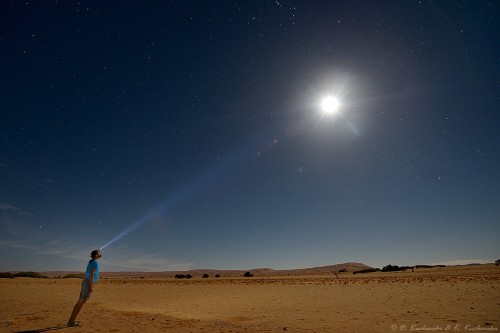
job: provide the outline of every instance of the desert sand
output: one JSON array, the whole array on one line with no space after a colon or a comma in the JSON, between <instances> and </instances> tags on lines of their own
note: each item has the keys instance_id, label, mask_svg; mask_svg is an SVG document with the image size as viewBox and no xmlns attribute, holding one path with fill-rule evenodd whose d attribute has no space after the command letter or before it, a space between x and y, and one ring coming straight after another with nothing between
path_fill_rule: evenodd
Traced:
<instances>
[{"instance_id":1,"label":"desert sand","mask_svg":"<svg viewBox=\"0 0 500 333\"><path fill-rule=\"evenodd\" d=\"M190 280L179 280L171 278L131 278L124 277L102 278L78 318L82 326L69 328L64 326L78 297L81 279L36 279L30 278L0 279L0 332L9 332L239 332L387 332L438 331L459 332L500 331L500 266L485 265L419 269L404 272L356 274L348 273L326 275L272 276L203 278L197 277Z\"/></svg>"}]
</instances>

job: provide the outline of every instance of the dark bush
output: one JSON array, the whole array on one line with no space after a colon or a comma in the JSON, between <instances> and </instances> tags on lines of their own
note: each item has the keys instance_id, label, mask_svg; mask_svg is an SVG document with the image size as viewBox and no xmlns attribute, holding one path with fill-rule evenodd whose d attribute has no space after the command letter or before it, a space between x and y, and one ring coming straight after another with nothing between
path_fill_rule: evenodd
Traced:
<instances>
[{"instance_id":1,"label":"dark bush","mask_svg":"<svg viewBox=\"0 0 500 333\"><path fill-rule=\"evenodd\" d=\"M192 275L188 274L186 275L186 279L191 279L192 277Z\"/></svg>"},{"instance_id":2,"label":"dark bush","mask_svg":"<svg viewBox=\"0 0 500 333\"><path fill-rule=\"evenodd\" d=\"M0 278L14 278L15 276L11 273L10 272L6 272L4 273L0 272Z\"/></svg>"},{"instance_id":3,"label":"dark bush","mask_svg":"<svg viewBox=\"0 0 500 333\"><path fill-rule=\"evenodd\" d=\"M218 274L214 276L217 278L219 278L221 276Z\"/></svg>"},{"instance_id":4,"label":"dark bush","mask_svg":"<svg viewBox=\"0 0 500 333\"><path fill-rule=\"evenodd\" d=\"M36 272L20 272L13 275L16 277L24 277L37 278L41 278L44 277L40 274Z\"/></svg>"},{"instance_id":5,"label":"dark bush","mask_svg":"<svg viewBox=\"0 0 500 333\"><path fill-rule=\"evenodd\" d=\"M175 277L177 279L182 279L186 278L186 275L180 274L176 274Z\"/></svg>"},{"instance_id":6,"label":"dark bush","mask_svg":"<svg viewBox=\"0 0 500 333\"><path fill-rule=\"evenodd\" d=\"M389 272L396 271L400 270L399 266L393 265L395 266L391 265L387 265L388 266L384 266L382 269L383 272Z\"/></svg>"},{"instance_id":7,"label":"dark bush","mask_svg":"<svg viewBox=\"0 0 500 333\"><path fill-rule=\"evenodd\" d=\"M357 271L354 271L353 273L354 275L359 274L369 273L373 272L377 272L382 271L378 268L372 268L368 269L365 269Z\"/></svg>"},{"instance_id":8,"label":"dark bush","mask_svg":"<svg viewBox=\"0 0 500 333\"><path fill-rule=\"evenodd\" d=\"M209 275L207 274L203 274L202 278L209 278Z\"/></svg>"},{"instance_id":9,"label":"dark bush","mask_svg":"<svg viewBox=\"0 0 500 333\"><path fill-rule=\"evenodd\" d=\"M414 267L406 266L400 266L402 267L395 265L386 265L388 266L384 266L382 269L383 272L389 272L400 271L404 271L408 269L412 269Z\"/></svg>"},{"instance_id":10,"label":"dark bush","mask_svg":"<svg viewBox=\"0 0 500 333\"><path fill-rule=\"evenodd\" d=\"M253 274L250 272L245 272L243 276L246 277L253 277Z\"/></svg>"}]
</instances>

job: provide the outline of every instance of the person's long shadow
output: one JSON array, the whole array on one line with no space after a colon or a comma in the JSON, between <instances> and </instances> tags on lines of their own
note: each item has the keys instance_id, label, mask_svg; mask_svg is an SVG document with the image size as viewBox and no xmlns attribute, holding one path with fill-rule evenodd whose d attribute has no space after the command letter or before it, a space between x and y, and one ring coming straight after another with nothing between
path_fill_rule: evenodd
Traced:
<instances>
[{"instance_id":1,"label":"person's long shadow","mask_svg":"<svg viewBox=\"0 0 500 333\"><path fill-rule=\"evenodd\" d=\"M69 327L67 326L69 325L57 325L59 326L55 326L43 328L31 330L27 330L14 332L15 333L39 333L53 331L54 331Z\"/></svg>"}]
</instances>

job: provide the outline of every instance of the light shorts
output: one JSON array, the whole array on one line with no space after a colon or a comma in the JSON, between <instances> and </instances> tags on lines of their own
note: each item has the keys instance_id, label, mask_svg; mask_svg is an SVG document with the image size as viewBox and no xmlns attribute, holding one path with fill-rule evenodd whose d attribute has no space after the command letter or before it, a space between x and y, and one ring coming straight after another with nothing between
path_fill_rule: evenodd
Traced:
<instances>
[{"instance_id":1,"label":"light shorts","mask_svg":"<svg viewBox=\"0 0 500 333\"><path fill-rule=\"evenodd\" d=\"M90 291L90 280L85 278L82 282L81 284L81 288L80 299L88 300L89 299L91 294Z\"/></svg>"}]
</instances>

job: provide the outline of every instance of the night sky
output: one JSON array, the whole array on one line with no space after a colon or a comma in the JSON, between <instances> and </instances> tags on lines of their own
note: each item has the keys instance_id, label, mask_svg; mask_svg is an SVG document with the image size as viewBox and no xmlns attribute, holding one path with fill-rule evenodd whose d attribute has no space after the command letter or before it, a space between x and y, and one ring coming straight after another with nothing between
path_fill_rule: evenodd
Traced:
<instances>
[{"instance_id":1,"label":"night sky","mask_svg":"<svg viewBox=\"0 0 500 333\"><path fill-rule=\"evenodd\" d=\"M144 1L2 1L0 5L0 231L0 270L83 270L91 251L104 245L125 230L131 231L103 249L101 271L160 271L199 268L242 269L265 267L280 269L320 266L352 261L374 266L428 264L448 262L492 262L500 256L500 98L499 94L500 4L494 1ZM321 102L329 95L338 99L339 108L325 113Z\"/></svg>"}]
</instances>

